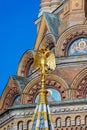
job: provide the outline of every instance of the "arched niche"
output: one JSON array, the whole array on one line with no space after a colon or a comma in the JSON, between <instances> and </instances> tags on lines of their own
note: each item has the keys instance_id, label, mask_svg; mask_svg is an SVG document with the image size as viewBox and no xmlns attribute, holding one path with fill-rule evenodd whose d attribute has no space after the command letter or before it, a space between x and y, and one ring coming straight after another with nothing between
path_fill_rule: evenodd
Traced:
<instances>
[{"instance_id":1,"label":"arched niche","mask_svg":"<svg viewBox=\"0 0 87 130\"><path fill-rule=\"evenodd\" d=\"M81 117L79 115L75 117L75 120L76 126L80 126L81 124Z\"/></svg>"},{"instance_id":2,"label":"arched niche","mask_svg":"<svg viewBox=\"0 0 87 130\"><path fill-rule=\"evenodd\" d=\"M62 122L62 121L60 117L58 117L55 122L56 122L56 128L61 128Z\"/></svg>"},{"instance_id":3,"label":"arched niche","mask_svg":"<svg viewBox=\"0 0 87 130\"><path fill-rule=\"evenodd\" d=\"M56 43L56 41L55 36L51 33L47 32L42 39L40 44L38 48L39 50L44 47L51 49L50 50L54 48ZM48 29L44 30L47 31L47 30Z\"/></svg>"},{"instance_id":4,"label":"arched niche","mask_svg":"<svg viewBox=\"0 0 87 130\"><path fill-rule=\"evenodd\" d=\"M34 51L33 50L29 50L25 52L22 57L18 66L18 72L17 70L18 76L27 77L28 77L29 71L31 67L32 63L33 65L34 57Z\"/></svg>"},{"instance_id":5,"label":"arched niche","mask_svg":"<svg viewBox=\"0 0 87 130\"><path fill-rule=\"evenodd\" d=\"M47 91L48 91L47 95L47 99L49 103L54 102L61 101L61 96L60 92L55 89L51 88L48 88ZM35 101L35 103L38 103L39 94L38 96L37 94Z\"/></svg>"},{"instance_id":6,"label":"arched niche","mask_svg":"<svg viewBox=\"0 0 87 130\"><path fill-rule=\"evenodd\" d=\"M62 33L57 42L56 49L55 47L56 56L61 56L59 57L64 56L68 56L68 51L71 45L76 39L81 38L87 38L87 25L76 25L74 26L73 26L69 28L65 31Z\"/></svg>"},{"instance_id":7,"label":"arched niche","mask_svg":"<svg viewBox=\"0 0 87 130\"><path fill-rule=\"evenodd\" d=\"M70 127L71 125L71 117L67 116L69 117L66 117L65 121L66 127Z\"/></svg>"},{"instance_id":8,"label":"arched niche","mask_svg":"<svg viewBox=\"0 0 87 130\"><path fill-rule=\"evenodd\" d=\"M32 127L32 122L33 121L29 120L27 122L27 130L30 130Z\"/></svg>"},{"instance_id":9,"label":"arched niche","mask_svg":"<svg viewBox=\"0 0 87 130\"><path fill-rule=\"evenodd\" d=\"M18 89L16 88L18 87L14 87L10 89L6 95L4 100L2 108L2 112L13 105L14 103L14 101L16 98L17 97L21 94L18 93L20 93Z\"/></svg>"},{"instance_id":10,"label":"arched niche","mask_svg":"<svg viewBox=\"0 0 87 130\"><path fill-rule=\"evenodd\" d=\"M67 100L68 96L67 91L65 91L69 88L67 84L64 80L64 79L61 78L61 77L54 75L50 75L46 80L46 88L48 89L50 89L48 88L53 89L59 92L61 96L61 100ZM41 86L41 81L40 77L38 77L34 79L28 83L23 92L24 96L23 100L24 98L24 101L22 102L27 103L35 103L36 96L38 95L38 91L40 90Z\"/></svg>"},{"instance_id":11,"label":"arched niche","mask_svg":"<svg viewBox=\"0 0 87 130\"><path fill-rule=\"evenodd\" d=\"M80 55L84 55L87 54L87 37L80 37L76 39L72 42L67 51L67 55L70 56Z\"/></svg>"},{"instance_id":12,"label":"arched niche","mask_svg":"<svg viewBox=\"0 0 87 130\"><path fill-rule=\"evenodd\" d=\"M74 79L71 85L71 89L73 90L73 97L74 99L79 98L79 99L82 98L86 98L87 96L87 68L86 68L80 72Z\"/></svg>"},{"instance_id":13,"label":"arched niche","mask_svg":"<svg viewBox=\"0 0 87 130\"><path fill-rule=\"evenodd\" d=\"M23 121L19 121L17 125L17 129L19 130L23 130Z\"/></svg>"},{"instance_id":14,"label":"arched niche","mask_svg":"<svg viewBox=\"0 0 87 130\"><path fill-rule=\"evenodd\" d=\"M87 114L85 117L85 123L87 127Z\"/></svg>"}]
</instances>

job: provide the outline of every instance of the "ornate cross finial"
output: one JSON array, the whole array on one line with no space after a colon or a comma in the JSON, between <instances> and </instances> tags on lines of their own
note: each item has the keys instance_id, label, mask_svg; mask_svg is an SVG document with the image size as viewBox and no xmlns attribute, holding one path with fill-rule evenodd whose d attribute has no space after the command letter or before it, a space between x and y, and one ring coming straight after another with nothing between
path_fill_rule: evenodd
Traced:
<instances>
[{"instance_id":1,"label":"ornate cross finial","mask_svg":"<svg viewBox=\"0 0 87 130\"><path fill-rule=\"evenodd\" d=\"M41 91L40 89L38 93L39 97L39 98L37 106L34 113L32 123L33 123L32 126L32 130L54 130L54 128L52 122L50 111L47 99L47 95L48 91L46 90L45 83L45 77L49 71L49 69L52 70L54 70L56 66L55 61L55 57L53 53L47 48L46 48L39 50L36 54L34 60L34 66L35 68L39 68L41 72Z\"/></svg>"}]
</instances>

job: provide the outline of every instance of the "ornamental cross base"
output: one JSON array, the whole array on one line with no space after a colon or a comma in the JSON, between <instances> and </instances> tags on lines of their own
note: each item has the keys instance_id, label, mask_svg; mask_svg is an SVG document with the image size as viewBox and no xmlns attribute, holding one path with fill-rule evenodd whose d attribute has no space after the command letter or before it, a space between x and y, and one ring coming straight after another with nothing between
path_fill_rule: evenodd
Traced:
<instances>
[{"instance_id":1,"label":"ornamental cross base","mask_svg":"<svg viewBox=\"0 0 87 130\"><path fill-rule=\"evenodd\" d=\"M46 89L44 90L41 89L39 92L39 101L34 112L33 118L32 122L33 120L32 129L33 130L54 130L54 129L51 117L49 106L46 98L47 90Z\"/></svg>"}]
</instances>

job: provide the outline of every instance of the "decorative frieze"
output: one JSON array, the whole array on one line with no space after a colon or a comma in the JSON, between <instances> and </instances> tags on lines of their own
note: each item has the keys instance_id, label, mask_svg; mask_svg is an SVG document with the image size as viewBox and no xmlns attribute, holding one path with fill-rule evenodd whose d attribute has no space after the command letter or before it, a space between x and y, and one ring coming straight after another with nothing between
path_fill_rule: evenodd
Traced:
<instances>
[{"instance_id":1,"label":"decorative frieze","mask_svg":"<svg viewBox=\"0 0 87 130\"><path fill-rule=\"evenodd\" d=\"M85 103L83 106L79 105L65 105L65 107L63 103L61 106L57 104L55 105L57 106L50 105L52 117L56 116L55 117L55 120L53 117L54 124L56 129L56 123L58 123L57 121L57 117L60 117L61 127L64 127L65 129L66 125L66 119L67 119L67 125L70 125L69 123L71 122L71 126L76 126L76 122L75 120L78 115L81 117L80 123L81 125L85 125L86 121L85 118L86 120L87 106ZM32 108L32 110L28 107L29 108L24 109L26 108L22 109L24 108L20 109L16 110L17 109L12 109L11 112L10 111L8 115L8 111L5 115L4 112L1 116L0 114L0 128L2 130L1 128L4 128L2 127L8 124L13 120L16 120L16 123L15 121L16 124L14 124L9 128L13 127L12 128L12 130L17 130L17 124L18 121L23 121L23 130L27 130L27 122L29 119L30 117L30 120L32 116L34 111L34 108ZM68 118L67 117L70 117L68 121ZM68 122L69 121L70 119L70 122ZM83 114L84 112L84 116ZM26 121L25 119L26 117Z\"/></svg>"}]
</instances>

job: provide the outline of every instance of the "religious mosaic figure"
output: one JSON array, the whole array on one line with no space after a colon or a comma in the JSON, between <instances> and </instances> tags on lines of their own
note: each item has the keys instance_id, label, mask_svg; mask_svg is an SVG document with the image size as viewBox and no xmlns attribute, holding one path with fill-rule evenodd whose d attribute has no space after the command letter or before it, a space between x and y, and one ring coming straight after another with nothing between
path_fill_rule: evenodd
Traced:
<instances>
[{"instance_id":1,"label":"religious mosaic figure","mask_svg":"<svg viewBox=\"0 0 87 130\"><path fill-rule=\"evenodd\" d=\"M76 40L71 44L71 45L69 49L69 56L74 55L76 55L87 54L87 38L80 38Z\"/></svg>"}]
</instances>

